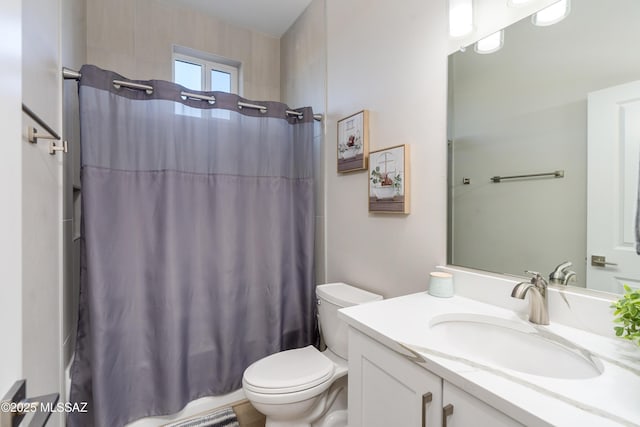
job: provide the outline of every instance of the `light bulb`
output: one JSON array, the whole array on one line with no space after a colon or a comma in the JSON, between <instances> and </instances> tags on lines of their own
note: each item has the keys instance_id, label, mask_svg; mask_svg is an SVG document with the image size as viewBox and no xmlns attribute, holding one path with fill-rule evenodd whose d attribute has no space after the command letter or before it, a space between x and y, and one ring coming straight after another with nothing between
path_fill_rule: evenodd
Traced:
<instances>
[{"instance_id":1,"label":"light bulb","mask_svg":"<svg viewBox=\"0 0 640 427\"><path fill-rule=\"evenodd\" d=\"M458 38L467 35L473 31L473 0L449 0L449 32L451 37Z\"/></svg>"},{"instance_id":2,"label":"light bulb","mask_svg":"<svg viewBox=\"0 0 640 427\"><path fill-rule=\"evenodd\" d=\"M503 45L504 39L504 34L503 29L478 41L475 45L475 52L482 54L487 54L495 52L501 49Z\"/></svg>"},{"instance_id":3,"label":"light bulb","mask_svg":"<svg viewBox=\"0 0 640 427\"><path fill-rule=\"evenodd\" d=\"M532 16L532 20L533 24L539 26L548 26L559 22L563 20L569 14L570 8L570 0L561 0L541 10Z\"/></svg>"}]
</instances>

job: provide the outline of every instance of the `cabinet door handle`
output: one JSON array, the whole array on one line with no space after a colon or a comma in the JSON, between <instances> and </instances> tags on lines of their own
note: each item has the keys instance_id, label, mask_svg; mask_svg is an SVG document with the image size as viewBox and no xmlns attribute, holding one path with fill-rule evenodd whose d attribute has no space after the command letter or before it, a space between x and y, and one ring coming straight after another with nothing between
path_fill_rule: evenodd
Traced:
<instances>
[{"instance_id":1,"label":"cabinet door handle","mask_svg":"<svg viewBox=\"0 0 640 427\"><path fill-rule=\"evenodd\" d=\"M426 392L422 397L422 427L426 427L426 404L432 402L432 393L430 392Z\"/></svg>"},{"instance_id":2,"label":"cabinet door handle","mask_svg":"<svg viewBox=\"0 0 640 427\"><path fill-rule=\"evenodd\" d=\"M454 412L454 406L451 404L447 404L447 405L443 407L442 422L442 427L447 427L447 417L453 414Z\"/></svg>"}]
</instances>

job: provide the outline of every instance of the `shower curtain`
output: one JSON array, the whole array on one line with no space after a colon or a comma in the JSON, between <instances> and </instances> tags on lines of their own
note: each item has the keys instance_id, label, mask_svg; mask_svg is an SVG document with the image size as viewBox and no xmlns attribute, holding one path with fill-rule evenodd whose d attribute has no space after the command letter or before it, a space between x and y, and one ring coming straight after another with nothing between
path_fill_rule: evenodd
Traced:
<instances>
[{"instance_id":1,"label":"shower curtain","mask_svg":"<svg viewBox=\"0 0 640 427\"><path fill-rule=\"evenodd\" d=\"M313 275L314 224L313 163L313 113L310 108L299 109L303 118L288 117L284 103L260 102L268 111L237 107L239 101L250 102L232 94L214 92L215 104L181 97L182 86L164 81L136 81L154 87L153 92L114 86L113 80L127 80L119 74L84 65L79 87L82 148L82 198L83 218L80 307L75 358L72 370L71 401L89 403L89 412L70 414L69 426L119 426L145 416L175 413L191 400L204 396L223 394L240 388L243 371L250 363L271 353L315 343L317 335Z\"/></svg>"}]
</instances>

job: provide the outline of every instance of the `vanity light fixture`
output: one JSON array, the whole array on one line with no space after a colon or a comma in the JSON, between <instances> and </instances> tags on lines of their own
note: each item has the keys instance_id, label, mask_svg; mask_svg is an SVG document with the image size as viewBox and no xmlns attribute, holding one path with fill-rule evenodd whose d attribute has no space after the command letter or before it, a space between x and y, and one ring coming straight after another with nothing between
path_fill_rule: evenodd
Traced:
<instances>
[{"instance_id":1,"label":"vanity light fixture","mask_svg":"<svg viewBox=\"0 0 640 427\"><path fill-rule=\"evenodd\" d=\"M547 26L552 25L561 21L568 16L570 9L570 0L561 0L541 10L532 16L532 21L535 26Z\"/></svg>"},{"instance_id":2,"label":"vanity light fixture","mask_svg":"<svg viewBox=\"0 0 640 427\"><path fill-rule=\"evenodd\" d=\"M489 54L495 52L499 50L503 47L504 43L504 32L505 31L501 30L482 39L475 43L474 49L476 53L481 54Z\"/></svg>"},{"instance_id":3,"label":"vanity light fixture","mask_svg":"<svg viewBox=\"0 0 640 427\"><path fill-rule=\"evenodd\" d=\"M451 38L458 38L463 37L469 34L473 31L473 0L449 0L449 33Z\"/></svg>"}]
</instances>

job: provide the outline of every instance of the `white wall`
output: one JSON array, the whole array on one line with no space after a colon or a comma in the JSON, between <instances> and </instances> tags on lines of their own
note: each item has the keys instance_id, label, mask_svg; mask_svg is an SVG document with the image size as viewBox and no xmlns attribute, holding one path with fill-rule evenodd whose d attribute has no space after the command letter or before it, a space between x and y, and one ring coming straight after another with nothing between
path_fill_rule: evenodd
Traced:
<instances>
[{"instance_id":1,"label":"white wall","mask_svg":"<svg viewBox=\"0 0 640 427\"><path fill-rule=\"evenodd\" d=\"M21 378L22 368L22 278L21 250L22 176L21 172L22 156L22 119L20 107L22 95L21 73L22 67L22 46L21 0L4 0L0 12L0 26L4 35L0 38L0 125L0 134L3 138L3 152L0 158L0 180L3 184L0 196L0 251L0 324L5 326L2 330L2 351L0 355L0 395L4 395L15 381Z\"/></svg>"},{"instance_id":2,"label":"white wall","mask_svg":"<svg viewBox=\"0 0 640 427\"><path fill-rule=\"evenodd\" d=\"M426 289L428 273L446 260L446 98L447 76L447 1L406 0L400 8L398 3L381 0L327 0L327 107L328 117L325 149L326 233L327 281L345 281L390 297ZM410 216L369 214L367 206L368 172L336 174L336 120L363 109L370 110L370 146L372 150L404 143L411 145L412 210Z\"/></svg>"},{"instance_id":3,"label":"white wall","mask_svg":"<svg viewBox=\"0 0 640 427\"><path fill-rule=\"evenodd\" d=\"M326 0L313 0L303 13L282 37L280 41L281 73L280 79L281 95L281 101L292 107L312 106L314 113L324 114L326 107L326 23L325 16ZM316 202L316 243L315 252L316 284L326 283L326 270L324 236L325 232L324 175L324 129L325 121L321 123L316 122L316 133L314 137L314 163Z\"/></svg>"},{"instance_id":4,"label":"white wall","mask_svg":"<svg viewBox=\"0 0 640 427\"><path fill-rule=\"evenodd\" d=\"M23 114L22 167L22 241L23 301L22 315L23 329L23 377L27 379L28 395L33 396L64 391L61 380L62 356L62 220L62 170L63 154L49 155L49 141L41 140L36 144L26 142L26 126L31 125L43 132L43 128ZM60 55L61 9L59 1L43 0L26 0L21 3L23 7L22 24L22 100L60 135L62 127ZM59 425L63 419L61 414L53 415L50 425Z\"/></svg>"},{"instance_id":5,"label":"white wall","mask_svg":"<svg viewBox=\"0 0 640 427\"><path fill-rule=\"evenodd\" d=\"M520 275L527 269L548 273L557 265L566 260L573 262L579 284L584 287L586 277L587 93L640 78L640 56L628 54L635 49L640 35L636 22L640 12L640 4L633 0L620 0L614 9L604 0L582 0L573 4L571 13L564 21L549 27L535 27L526 19L510 27L505 34L504 49L489 55L478 55L470 49L452 55L453 101L454 177L455 223L453 264ZM490 176L545 172L564 169L565 178L489 183ZM462 185L463 176L471 179L471 185Z\"/></svg>"},{"instance_id":6,"label":"white wall","mask_svg":"<svg viewBox=\"0 0 640 427\"><path fill-rule=\"evenodd\" d=\"M117 72L128 78L172 80L172 68L171 57L173 44L206 52L241 62L241 90L244 97L254 100L280 100L280 68L279 39L227 23L217 18L196 12L169 0L87 0L87 62Z\"/></svg>"},{"instance_id":7,"label":"white wall","mask_svg":"<svg viewBox=\"0 0 640 427\"><path fill-rule=\"evenodd\" d=\"M28 144L26 136L27 126L36 126L41 133L45 130L21 112L20 103L26 104L57 132L61 133L60 29L61 23L61 7L59 1L39 0L18 1L8 0L0 10L0 25L3 29L3 36L0 42L0 54L3 66L0 70L0 131L6 142L0 161L0 178L5 185L0 195L0 204L3 208L0 214L0 276L3 282L0 288L0 323L5 325L2 335L3 343L0 358L0 393L4 394L15 380L26 378L28 395L32 396L63 391L62 378L62 239L63 231L62 174L63 154L52 156L48 154L48 141L42 140L37 144ZM49 425L54 426L63 424L63 415L53 415Z\"/></svg>"}]
</instances>

